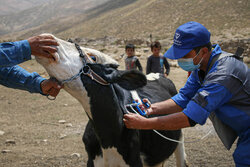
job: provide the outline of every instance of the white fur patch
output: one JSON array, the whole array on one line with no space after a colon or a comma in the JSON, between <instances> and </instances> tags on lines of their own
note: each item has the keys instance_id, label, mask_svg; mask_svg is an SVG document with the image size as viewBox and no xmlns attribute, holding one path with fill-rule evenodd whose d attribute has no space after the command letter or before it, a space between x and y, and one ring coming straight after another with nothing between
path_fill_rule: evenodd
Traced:
<instances>
[{"instance_id":1,"label":"white fur patch","mask_svg":"<svg viewBox=\"0 0 250 167\"><path fill-rule=\"evenodd\" d=\"M94 162L94 166L97 167L103 167L104 166L103 157L101 156L97 156L96 158L95 156Z\"/></svg>"},{"instance_id":2,"label":"white fur patch","mask_svg":"<svg viewBox=\"0 0 250 167\"><path fill-rule=\"evenodd\" d=\"M184 140L183 131L181 134L181 138L179 140L183 143L178 143L178 145L174 153L176 158L176 166L179 167L186 167L186 162L187 164L185 149L184 144Z\"/></svg>"},{"instance_id":3,"label":"white fur patch","mask_svg":"<svg viewBox=\"0 0 250 167\"><path fill-rule=\"evenodd\" d=\"M94 166L97 167L129 167L125 162L122 157L118 152L116 148L108 148L110 149L105 149L101 150L103 151L103 157L98 156L94 161Z\"/></svg>"},{"instance_id":4,"label":"white fur patch","mask_svg":"<svg viewBox=\"0 0 250 167\"><path fill-rule=\"evenodd\" d=\"M135 90L131 91L130 90L133 100L137 101L136 100L140 103L141 103L141 100L138 94Z\"/></svg>"},{"instance_id":5,"label":"white fur patch","mask_svg":"<svg viewBox=\"0 0 250 167\"><path fill-rule=\"evenodd\" d=\"M160 74L158 73L151 73L147 75L146 76L147 80L151 81L156 80L160 78Z\"/></svg>"}]
</instances>

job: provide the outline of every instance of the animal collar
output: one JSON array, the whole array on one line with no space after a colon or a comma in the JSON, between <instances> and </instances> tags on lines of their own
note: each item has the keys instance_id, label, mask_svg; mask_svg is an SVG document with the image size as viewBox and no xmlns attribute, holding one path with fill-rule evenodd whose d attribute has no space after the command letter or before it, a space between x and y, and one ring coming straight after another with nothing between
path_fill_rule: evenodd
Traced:
<instances>
[{"instance_id":1,"label":"animal collar","mask_svg":"<svg viewBox=\"0 0 250 167\"><path fill-rule=\"evenodd\" d=\"M83 74L89 77L93 80L102 85L109 85L109 83L93 71L87 64L88 63L93 63L92 59L83 51L77 43L75 43L75 46L79 53L79 56L82 58L83 62L83 66L78 74L75 75L68 79L62 81L61 84L63 84L71 81L76 79L82 74ZM84 54L82 53L84 52Z\"/></svg>"},{"instance_id":2,"label":"animal collar","mask_svg":"<svg viewBox=\"0 0 250 167\"><path fill-rule=\"evenodd\" d=\"M65 83L71 82L79 77L83 74L89 77L93 80L102 85L109 85L109 83L93 71L87 64L87 62L92 63L93 63L92 59L90 58L89 57L83 50L82 51L79 45L75 43L75 46L79 53L79 55L82 59L83 62L83 66L77 74L73 76L68 79L66 79L62 81L61 82L62 86ZM48 94L47 97L50 100L54 100L57 98L55 97L50 97ZM82 53L84 52L84 54Z\"/></svg>"}]
</instances>

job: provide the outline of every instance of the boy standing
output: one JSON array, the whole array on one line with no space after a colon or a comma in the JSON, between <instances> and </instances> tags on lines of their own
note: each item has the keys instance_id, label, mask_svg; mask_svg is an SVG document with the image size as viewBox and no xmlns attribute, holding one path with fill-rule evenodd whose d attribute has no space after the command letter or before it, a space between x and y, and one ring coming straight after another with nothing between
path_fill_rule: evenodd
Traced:
<instances>
[{"instance_id":1,"label":"boy standing","mask_svg":"<svg viewBox=\"0 0 250 167\"><path fill-rule=\"evenodd\" d=\"M138 67L138 70L142 72L142 67L140 63L138 58L134 55L135 51L135 46L132 44L127 44L125 48L125 51L127 55L127 58L125 60L125 64L126 70L127 70L137 69Z\"/></svg>"},{"instance_id":2,"label":"boy standing","mask_svg":"<svg viewBox=\"0 0 250 167\"><path fill-rule=\"evenodd\" d=\"M161 46L160 42L156 41L151 44L151 50L153 54L153 55L150 56L147 61L146 74L153 73L161 73L166 75L167 76L168 76L170 71L170 67L168 62L166 58L165 58L161 55L160 54ZM166 71L164 74L164 67L165 66Z\"/></svg>"}]
</instances>

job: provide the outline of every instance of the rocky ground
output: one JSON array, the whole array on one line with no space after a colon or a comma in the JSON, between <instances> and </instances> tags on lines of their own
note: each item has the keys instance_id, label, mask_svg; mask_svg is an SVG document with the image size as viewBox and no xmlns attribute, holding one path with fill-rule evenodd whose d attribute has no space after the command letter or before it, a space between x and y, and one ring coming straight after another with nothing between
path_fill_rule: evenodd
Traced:
<instances>
[{"instance_id":1,"label":"rocky ground","mask_svg":"<svg viewBox=\"0 0 250 167\"><path fill-rule=\"evenodd\" d=\"M38 94L31 94L24 91L16 90L0 86L0 167L75 167L86 166L87 156L81 139L84 131L87 120L86 114L79 103L72 97L63 90L61 92L55 101L50 101L45 97ZM204 127L198 125L193 128L184 129L185 136L185 140L192 143L186 143L186 148L187 158L191 166L198 167L234 167L232 156L231 156L235 147L235 143L231 150L227 151L217 137L209 121ZM114 40L109 44L105 41L99 40L83 42L87 39L74 39L82 45L97 49L110 55L121 63L120 69L124 69L124 62L121 56L124 52L124 45L126 41L122 40L120 41ZM171 61L172 66L169 78L173 80L178 90L184 85L187 78L187 73L176 67L176 62ZM147 43L143 41L142 43L137 45L136 54L138 55L145 72L145 66L147 58L151 53L147 46ZM35 71L45 77L48 77L44 69L33 60L24 63L20 65L31 72ZM175 166L174 159L172 155L166 166ZM205 138L200 139L211 130L213 131ZM246 43L248 52L249 52L249 39ZM164 48L168 46L163 45ZM232 50L235 50L233 46Z\"/></svg>"}]
</instances>

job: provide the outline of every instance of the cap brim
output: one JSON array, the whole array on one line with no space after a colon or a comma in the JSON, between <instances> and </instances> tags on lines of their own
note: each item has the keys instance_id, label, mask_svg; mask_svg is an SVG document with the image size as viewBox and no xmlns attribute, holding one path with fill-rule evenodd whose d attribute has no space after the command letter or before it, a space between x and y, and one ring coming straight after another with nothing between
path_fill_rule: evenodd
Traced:
<instances>
[{"instance_id":1,"label":"cap brim","mask_svg":"<svg viewBox=\"0 0 250 167\"><path fill-rule=\"evenodd\" d=\"M169 49L165 52L164 57L171 59L178 59L183 57L191 51L193 49L181 49L176 47L175 48L173 44L170 49Z\"/></svg>"}]
</instances>

